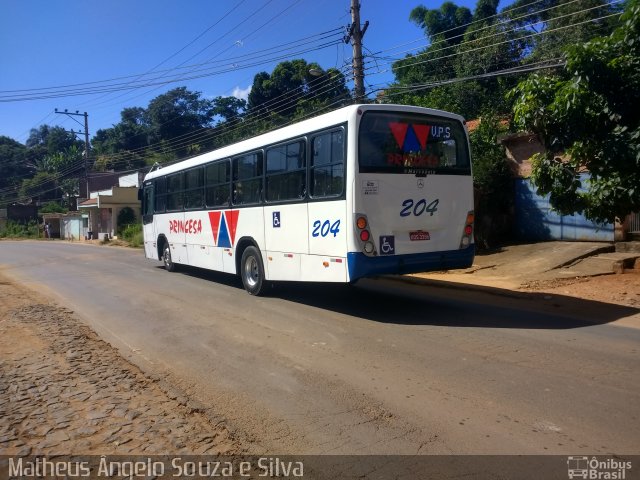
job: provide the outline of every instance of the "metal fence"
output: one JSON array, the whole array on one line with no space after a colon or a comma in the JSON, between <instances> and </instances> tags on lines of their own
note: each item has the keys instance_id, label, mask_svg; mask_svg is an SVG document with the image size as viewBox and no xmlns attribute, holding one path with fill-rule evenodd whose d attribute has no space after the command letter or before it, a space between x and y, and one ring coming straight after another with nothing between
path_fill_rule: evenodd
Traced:
<instances>
[{"instance_id":1,"label":"metal fence","mask_svg":"<svg viewBox=\"0 0 640 480\"><path fill-rule=\"evenodd\" d=\"M631 234L640 234L640 212L636 213L634 213L628 216L628 225L629 226L628 233Z\"/></svg>"}]
</instances>

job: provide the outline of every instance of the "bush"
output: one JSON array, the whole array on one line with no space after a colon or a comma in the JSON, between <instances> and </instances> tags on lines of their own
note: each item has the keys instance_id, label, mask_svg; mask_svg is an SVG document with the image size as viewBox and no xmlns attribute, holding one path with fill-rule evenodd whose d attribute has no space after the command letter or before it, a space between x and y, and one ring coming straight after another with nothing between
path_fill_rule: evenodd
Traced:
<instances>
[{"instance_id":1,"label":"bush","mask_svg":"<svg viewBox=\"0 0 640 480\"><path fill-rule=\"evenodd\" d=\"M126 227L135 223L136 219L135 214L132 208L128 207L124 207L118 214L117 223L117 227L118 235L123 235L123 232Z\"/></svg>"},{"instance_id":2,"label":"bush","mask_svg":"<svg viewBox=\"0 0 640 480\"><path fill-rule=\"evenodd\" d=\"M143 239L142 224L130 224L122 227L122 239L129 243L130 247L141 247L144 243Z\"/></svg>"},{"instance_id":3,"label":"bush","mask_svg":"<svg viewBox=\"0 0 640 480\"><path fill-rule=\"evenodd\" d=\"M9 221L3 230L0 230L0 238L39 238L39 227L36 221L31 221L25 224L17 222Z\"/></svg>"}]
</instances>

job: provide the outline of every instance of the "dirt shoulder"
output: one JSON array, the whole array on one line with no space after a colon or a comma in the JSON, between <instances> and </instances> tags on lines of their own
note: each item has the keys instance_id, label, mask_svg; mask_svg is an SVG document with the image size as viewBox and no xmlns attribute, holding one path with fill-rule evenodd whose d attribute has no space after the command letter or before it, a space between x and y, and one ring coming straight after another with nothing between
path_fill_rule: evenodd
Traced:
<instances>
[{"instance_id":1,"label":"dirt shoulder","mask_svg":"<svg viewBox=\"0 0 640 480\"><path fill-rule=\"evenodd\" d=\"M526 291L537 291L560 295L568 296L612 304L640 308L640 269L632 269L620 274L605 275L590 277L583 277L568 279L557 279L545 281L536 281L523 284L520 289Z\"/></svg>"},{"instance_id":2,"label":"dirt shoulder","mask_svg":"<svg viewBox=\"0 0 640 480\"><path fill-rule=\"evenodd\" d=\"M240 442L221 424L214 424L194 402L162 386L161 380L151 378L120 356L115 349L103 341L88 327L80 322L69 309L62 308L0 275L0 419L0 455L106 454L241 454Z\"/></svg>"}]
</instances>

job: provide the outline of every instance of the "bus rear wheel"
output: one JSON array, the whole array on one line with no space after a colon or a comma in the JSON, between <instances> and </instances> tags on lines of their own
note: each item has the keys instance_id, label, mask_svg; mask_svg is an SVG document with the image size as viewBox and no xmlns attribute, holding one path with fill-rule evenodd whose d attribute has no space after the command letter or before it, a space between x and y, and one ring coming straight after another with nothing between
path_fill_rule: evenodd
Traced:
<instances>
[{"instance_id":1,"label":"bus rear wheel","mask_svg":"<svg viewBox=\"0 0 640 480\"><path fill-rule=\"evenodd\" d=\"M163 256L162 258L166 271L171 272L175 271L176 269L176 265L172 260L171 256L171 252L169 243L165 243L164 249L163 252Z\"/></svg>"},{"instance_id":2,"label":"bus rear wheel","mask_svg":"<svg viewBox=\"0 0 640 480\"><path fill-rule=\"evenodd\" d=\"M260 296L264 291L265 287L264 268L259 250L255 247L249 246L244 251L242 255L240 267L240 273L245 290L251 295Z\"/></svg>"}]
</instances>

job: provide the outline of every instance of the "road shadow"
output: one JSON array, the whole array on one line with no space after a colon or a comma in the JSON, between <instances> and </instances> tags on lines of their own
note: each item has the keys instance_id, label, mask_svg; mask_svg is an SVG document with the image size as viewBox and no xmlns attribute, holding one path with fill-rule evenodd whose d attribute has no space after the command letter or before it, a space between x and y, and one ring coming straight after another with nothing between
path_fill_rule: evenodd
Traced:
<instances>
[{"instance_id":1,"label":"road shadow","mask_svg":"<svg viewBox=\"0 0 640 480\"><path fill-rule=\"evenodd\" d=\"M244 290L242 282L239 276L221 272L184 265L177 265L175 271L167 274L180 274L191 277L205 280L227 286L239 289ZM165 269L163 265L156 266L160 271Z\"/></svg>"},{"instance_id":2,"label":"road shadow","mask_svg":"<svg viewBox=\"0 0 640 480\"><path fill-rule=\"evenodd\" d=\"M356 285L307 282L277 282L268 289L265 296L381 323L403 325L423 325L459 327L526 329L573 329L608 323L640 313L640 309L542 292L520 292L484 286L480 288L464 284L427 279L389 276L382 278L360 280ZM242 290L242 283L238 276L192 267L181 266L178 273ZM247 302L255 302L261 299L247 295Z\"/></svg>"},{"instance_id":3,"label":"road shadow","mask_svg":"<svg viewBox=\"0 0 640 480\"><path fill-rule=\"evenodd\" d=\"M387 324L520 329L573 329L608 323L640 313L640 309L573 297L539 292L516 292L498 288L484 287L480 289L464 284L432 280L407 281L399 277L360 280L355 286L341 284L299 283L278 283L268 295L281 299Z\"/></svg>"}]
</instances>

